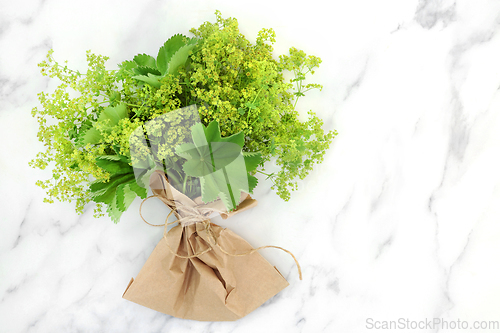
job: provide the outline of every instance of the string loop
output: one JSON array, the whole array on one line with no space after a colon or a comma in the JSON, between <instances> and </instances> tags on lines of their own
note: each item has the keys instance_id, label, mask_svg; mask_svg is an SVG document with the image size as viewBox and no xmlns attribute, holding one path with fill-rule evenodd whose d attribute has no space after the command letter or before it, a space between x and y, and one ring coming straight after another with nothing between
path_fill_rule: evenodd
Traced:
<instances>
[{"instance_id":1,"label":"string loop","mask_svg":"<svg viewBox=\"0 0 500 333\"><path fill-rule=\"evenodd\" d=\"M178 201L169 199L159 195L151 195L143 200L139 208L139 213L143 221L150 226L160 227L164 227L163 237L167 246L167 247L172 254L180 258L187 259L197 258L207 253L213 249L212 245L216 246L223 253L230 256L237 257L249 255L266 248L275 248L283 251L289 254L294 260L297 267L300 281L302 278L302 273L300 265L293 253L281 247L270 245L258 247L246 252L234 254L226 251L217 243L217 238L214 233L211 226L212 225L208 216L216 210L205 207L191 207L184 205ZM203 223L210 238L210 243L205 250L186 256L180 255L173 250L168 243L167 236L168 232L166 227L177 223L183 227L198 223ZM164 224L152 224L146 221L142 214L142 207L145 201L153 197L160 197L171 210L167 216ZM177 220L170 222L167 221L173 213L177 219Z\"/></svg>"}]
</instances>

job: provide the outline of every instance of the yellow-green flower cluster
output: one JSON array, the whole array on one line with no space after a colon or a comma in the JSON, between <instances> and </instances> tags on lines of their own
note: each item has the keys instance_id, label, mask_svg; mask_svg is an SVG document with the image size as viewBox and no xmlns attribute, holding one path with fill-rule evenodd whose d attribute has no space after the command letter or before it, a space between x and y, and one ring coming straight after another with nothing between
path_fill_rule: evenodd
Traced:
<instances>
[{"instance_id":1,"label":"yellow-green flower cluster","mask_svg":"<svg viewBox=\"0 0 500 333\"><path fill-rule=\"evenodd\" d=\"M56 199L63 201L76 200L77 211L82 212L85 205L91 200L87 193L89 179L90 175L98 179L105 179L108 175L95 164L95 156L105 154L105 146L83 147L77 148L75 140L75 129L82 125L85 121L95 120L98 111L102 109L103 101L101 95L117 89L114 77L103 65L107 58L87 53L89 68L86 74L79 73L57 63L52 56L54 51L50 50L47 55L47 59L39 64L42 74L53 78L57 78L62 82L51 95L43 92L38 95L41 108L35 107L32 111L32 115L37 118L39 125L38 139L44 143L46 151L40 153L30 162L31 166L43 169L50 165L54 165L52 179L37 182L37 184L46 190L48 195L45 202L52 202ZM70 97L75 90L77 97Z\"/></svg>"},{"instance_id":2,"label":"yellow-green flower cluster","mask_svg":"<svg viewBox=\"0 0 500 333\"><path fill-rule=\"evenodd\" d=\"M53 179L37 182L48 194L47 202L76 200L78 213L92 198L88 182L109 180L110 174L97 165L96 158L105 155L122 155L134 159L129 152L133 144L136 158L144 158L151 153L149 146L131 134L139 128L157 148L156 158L176 162L179 158L174 153L176 145L186 141L190 134L187 115L172 113L167 123L152 120L189 105L197 105L200 119L205 126L214 120L219 122L222 137L243 131L245 135L244 151L260 151L265 162L274 158L282 170L270 175L274 190L287 201L298 180L304 178L312 169L314 164L322 161L325 152L336 133L332 131L325 133L322 128L323 122L310 110L308 121L300 122L295 108L298 98L311 89L322 89L319 84L304 84L307 75L312 74L322 61L317 57L308 56L302 51L291 48L288 55L281 55L277 61L272 54L276 35L272 29L261 29L253 45L239 31L237 19L223 19L217 10L215 23L206 22L191 31L199 40L186 65L179 68L178 73L167 73L159 79L160 85L155 87L134 78L133 72L122 69L108 71L104 66L107 58L87 52L88 69L82 74L54 61L52 49L48 54L46 60L39 64L43 75L59 79L61 83L52 94L39 93L41 107L31 110L39 123L38 139L45 144L45 151L40 153L30 163L33 167L44 168L52 166ZM103 109L126 105L126 117L113 124L100 120ZM284 71L291 71L295 77L289 82L285 82ZM101 207L98 203L95 214L101 214Z\"/></svg>"},{"instance_id":3,"label":"yellow-green flower cluster","mask_svg":"<svg viewBox=\"0 0 500 333\"><path fill-rule=\"evenodd\" d=\"M296 189L296 179L305 177L312 169L314 163L321 162L324 154L336 132L332 131L325 133L322 129L322 121L309 111L309 121L300 122L295 107L299 97L309 90L322 87L318 84L303 84L307 74L313 74L315 69L321 62L320 58L306 55L303 51L291 48L288 55L281 55L278 62L272 55L275 32L271 29L261 29L253 46L239 31L237 20L233 18L223 19L220 12L216 12L217 23L206 23L190 31L202 41L200 50L192 56L191 70L182 74L186 87L195 101L204 107L200 109L200 116L205 126L213 120L219 121L222 135L230 135L243 130L246 136L245 149L249 151L260 151L265 162L274 157L282 170L272 176L275 191L285 200L289 199L290 190ZM289 83L284 80L284 71L292 71L295 77Z\"/></svg>"}]
</instances>

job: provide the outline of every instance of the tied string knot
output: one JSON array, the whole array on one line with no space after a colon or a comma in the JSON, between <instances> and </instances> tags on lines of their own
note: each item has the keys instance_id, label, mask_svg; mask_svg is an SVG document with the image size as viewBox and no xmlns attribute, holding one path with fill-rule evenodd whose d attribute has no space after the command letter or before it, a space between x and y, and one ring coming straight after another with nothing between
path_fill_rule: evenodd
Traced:
<instances>
[{"instance_id":1,"label":"tied string knot","mask_svg":"<svg viewBox=\"0 0 500 333\"><path fill-rule=\"evenodd\" d=\"M269 248L274 248L279 249L289 254L294 260L297 267L300 281L302 278L302 274L300 265L294 255L289 251L281 247L270 245L258 247L246 252L234 254L226 251L217 243L217 238L212 228L209 216L218 210L209 207L197 206L192 207L182 204L181 202L174 199L170 199L157 195L152 195L142 200L139 210L140 216L145 223L151 226L160 227L164 227L163 236L165 243L172 254L180 258L187 259L198 257L212 250L214 245L224 254L235 257L250 255L262 249ZM209 243L207 249L191 255L185 256L178 254L172 249L168 243L167 235L168 231L167 227L173 224L179 224L182 228L196 223L202 223L209 237ZM160 224L158 225L147 222L142 215L142 207L145 201L153 197L160 197L171 210L167 216L164 224ZM169 223L168 220L172 214L178 219Z\"/></svg>"},{"instance_id":2,"label":"tied string knot","mask_svg":"<svg viewBox=\"0 0 500 333\"><path fill-rule=\"evenodd\" d=\"M210 240L210 244L217 245L216 238L211 226L209 215L210 215L216 210L209 208L196 206L194 207L186 206L174 201L178 205L174 206L179 208L174 208L170 207L172 211L176 211L179 216L176 221L170 222L165 222L164 237L166 241L167 226L171 224L179 223L182 227L186 227L193 224L199 223L203 224L208 235ZM167 221L169 217L168 215Z\"/></svg>"}]
</instances>

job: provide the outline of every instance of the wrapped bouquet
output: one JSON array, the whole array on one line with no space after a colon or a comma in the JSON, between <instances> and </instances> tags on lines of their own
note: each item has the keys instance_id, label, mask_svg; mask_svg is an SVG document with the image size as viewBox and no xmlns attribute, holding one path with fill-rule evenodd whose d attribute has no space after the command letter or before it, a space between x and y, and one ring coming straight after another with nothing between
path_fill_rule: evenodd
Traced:
<instances>
[{"instance_id":1,"label":"wrapped bouquet","mask_svg":"<svg viewBox=\"0 0 500 333\"><path fill-rule=\"evenodd\" d=\"M132 279L122 297L137 303L180 318L211 321L234 320L243 317L288 285L283 276L243 239L230 231L210 222L210 217L217 213L226 218L255 206L257 202L251 195L258 182L255 173L263 174L281 198L288 200L298 178L303 179L322 158L336 132L323 132L321 120L311 110L308 121L300 121L295 107L298 99L311 89L322 89L319 84L305 83L306 76L313 73L322 60L294 48L277 60L271 55L275 35L273 29L261 29L254 45L239 32L236 18L223 19L217 10L215 23L206 22L191 32L194 36L174 35L161 46L156 56L139 54L110 71L104 66L107 58L87 52L88 68L86 72L75 71L55 61L52 50L40 65L42 74L57 78L62 82L52 94L39 93L41 106L31 112L39 121L39 138L47 147L31 163L34 168L52 167L53 179L37 182L48 194L46 201L61 200L76 201L76 210L81 213L87 204L95 202L95 216L104 215L104 209L115 224L137 196L143 199L155 197L163 201L171 210L165 221L163 237L136 278ZM266 173L265 164L272 160L280 167L278 171ZM283 74L289 70L294 77L287 83ZM175 221L167 221L173 213Z\"/></svg>"}]
</instances>

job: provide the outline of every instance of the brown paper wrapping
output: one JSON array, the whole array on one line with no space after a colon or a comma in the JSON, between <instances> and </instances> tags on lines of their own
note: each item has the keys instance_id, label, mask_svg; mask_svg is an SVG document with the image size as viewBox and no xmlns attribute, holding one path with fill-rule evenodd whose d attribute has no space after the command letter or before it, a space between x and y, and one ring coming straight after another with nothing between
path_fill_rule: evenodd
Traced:
<instances>
[{"instance_id":1,"label":"brown paper wrapping","mask_svg":"<svg viewBox=\"0 0 500 333\"><path fill-rule=\"evenodd\" d=\"M251 312L288 285L286 279L266 260L257 252L242 256L235 256L224 253L220 248L231 254L245 253L253 249L246 241L230 230L211 223L211 233L216 239L218 246L211 246L213 239L202 222L185 226L178 225L172 228L158 244L135 279L131 280L123 295L125 299L175 317L203 321L230 321L239 319ZM184 205L199 206L199 200L192 200L181 194L169 186L164 174L157 172L151 178L150 184L154 193L166 203L173 198L172 191L175 191L175 199ZM237 210L230 213L225 212L221 202L216 202L206 205L218 212L225 218L255 206L257 202L247 195L243 195ZM192 258L181 258L173 254L171 250L181 256L190 256L211 248L208 252Z\"/></svg>"}]
</instances>

